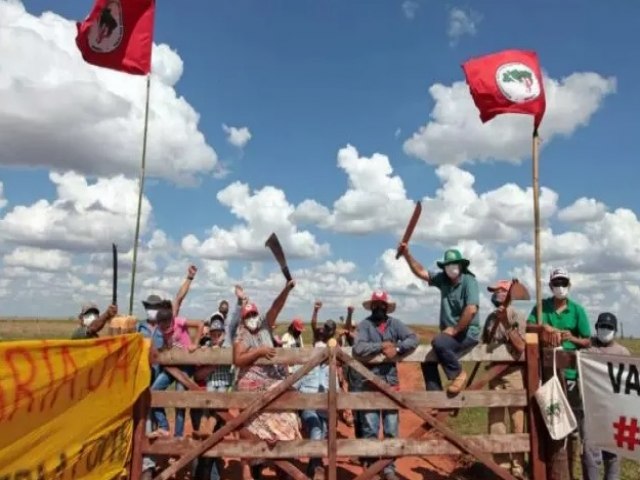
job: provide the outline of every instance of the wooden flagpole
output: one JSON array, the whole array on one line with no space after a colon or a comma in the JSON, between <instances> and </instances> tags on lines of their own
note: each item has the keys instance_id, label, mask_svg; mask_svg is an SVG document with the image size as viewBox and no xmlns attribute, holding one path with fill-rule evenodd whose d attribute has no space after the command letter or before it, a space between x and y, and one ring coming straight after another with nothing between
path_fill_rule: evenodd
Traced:
<instances>
[{"instance_id":1,"label":"wooden flagpole","mask_svg":"<svg viewBox=\"0 0 640 480\"><path fill-rule=\"evenodd\" d=\"M535 278L536 286L536 303L537 323L542 325L542 300L541 277L541 261L540 238L540 219L539 196L539 143L540 141L537 128L534 127L532 139L532 165L533 187L534 225Z\"/></svg>"},{"instance_id":2,"label":"wooden flagpole","mask_svg":"<svg viewBox=\"0 0 640 480\"><path fill-rule=\"evenodd\" d=\"M146 92L145 115L144 124L143 143L140 174L139 185L139 191L137 211L136 225L134 238L133 255L129 304L129 315L133 314L134 295L135 287L135 280L137 261L137 256L139 240L141 211L144 187L146 164L147 137L148 131L149 106L150 92L150 82L151 74L148 73L146 83Z\"/></svg>"}]
</instances>

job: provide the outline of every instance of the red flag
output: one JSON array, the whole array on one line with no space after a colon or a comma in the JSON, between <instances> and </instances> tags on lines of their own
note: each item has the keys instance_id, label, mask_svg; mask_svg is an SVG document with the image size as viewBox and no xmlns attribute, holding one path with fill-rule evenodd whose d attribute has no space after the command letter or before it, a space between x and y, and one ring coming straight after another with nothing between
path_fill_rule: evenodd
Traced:
<instances>
[{"instance_id":1,"label":"red flag","mask_svg":"<svg viewBox=\"0 0 640 480\"><path fill-rule=\"evenodd\" d=\"M82 23L77 22L77 30L76 43L85 61L90 64L138 75L144 75L150 73L151 63L151 54L153 39L154 16L155 0L96 0L92 11Z\"/></svg>"},{"instance_id":2,"label":"red flag","mask_svg":"<svg viewBox=\"0 0 640 480\"><path fill-rule=\"evenodd\" d=\"M537 54L533 51L511 50L496 53L472 59L462 65L469 88L475 104L480 112L480 117L483 123L487 122L497 115L507 113L520 113L533 115L535 128L537 129L545 113L546 103L543 82Z\"/></svg>"}]
</instances>

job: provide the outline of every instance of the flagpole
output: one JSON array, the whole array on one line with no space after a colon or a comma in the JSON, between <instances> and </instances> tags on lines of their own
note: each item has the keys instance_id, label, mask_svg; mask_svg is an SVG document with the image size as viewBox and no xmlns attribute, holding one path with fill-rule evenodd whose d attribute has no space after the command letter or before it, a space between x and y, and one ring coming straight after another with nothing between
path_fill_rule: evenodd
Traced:
<instances>
[{"instance_id":1,"label":"flagpole","mask_svg":"<svg viewBox=\"0 0 640 480\"><path fill-rule=\"evenodd\" d=\"M150 72L146 80L146 97L144 122L143 143L140 174L136 224L134 239L133 255L129 304L129 315L132 315L133 311L135 284L135 280L137 261L137 256L139 240L141 212L144 187L146 163L147 136L148 132L149 103L150 95Z\"/></svg>"},{"instance_id":2,"label":"flagpole","mask_svg":"<svg viewBox=\"0 0 640 480\"><path fill-rule=\"evenodd\" d=\"M537 127L534 127L532 139L532 166L533 188L534 220L534 246L535 268L536 296L536 303L537 323L542 325L542 300L541 277L541 261L540 238L540 219L539 196L539 137Z\"/></svg>"}]
</instances>

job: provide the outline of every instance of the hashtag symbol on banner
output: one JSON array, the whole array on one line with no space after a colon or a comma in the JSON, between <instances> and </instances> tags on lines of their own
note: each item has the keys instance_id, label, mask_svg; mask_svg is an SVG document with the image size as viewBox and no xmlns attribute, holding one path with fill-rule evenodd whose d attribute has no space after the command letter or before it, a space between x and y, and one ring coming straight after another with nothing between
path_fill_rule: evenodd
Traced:
<instances>
[{"instance_id":1,"label":"hashtag symbol on banner","mask_svg":"<svg viewBox=\"0 0 640 480\"><path fill-rule=\"evenodd\" d=\"M617 422L613 422L614 432L614 439L619 449L620 448L626 448L630 451L635 451L636 446L640 446L640 428L637 417L628 419L626 416L620 416Z\"/></svg>"}]
</instances>

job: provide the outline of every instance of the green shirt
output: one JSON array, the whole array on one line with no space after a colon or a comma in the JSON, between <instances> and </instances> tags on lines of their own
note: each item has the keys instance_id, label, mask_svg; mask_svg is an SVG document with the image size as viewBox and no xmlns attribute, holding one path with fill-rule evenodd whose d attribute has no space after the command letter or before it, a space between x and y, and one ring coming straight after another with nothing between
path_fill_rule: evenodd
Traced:
<instances>
[{"instance_id":1,"label":"green shirt","mask_svg":"<svg viewBox=\"0 0 640 480\"><path fill-rule=\"evenodd\" d=\"M81 326L76 329L73 333L71 339L82 339L99 338L98 334L89 332L88 328L84 326Z\"/></svg>"},{"instance_id":2,"label":"green shirt","mask_svg":"<svg viewBox=\"0 0 640 480\"><path fill-rule=\"evenodd\" d=\"M441 294L440 318L439 321L440 331L448 327L456 327L460 320L462 313L466 306L473 305L479 306L479 289L477 280L472 274L466 273L461 274L460 281L455 284L451 282L444 272L429 273L430 280L429 284L439 289ZM466 332L467 337L478 341L480 334L480 319L478 310L472 320Z\"/></svg>"},{"instance_id":3,"label":"green shirt","mask_svg":"<svg viewBox=\"0 0 640 480\"><path fill-rule=\"evenodd\" d=\"M589 320L585 309L579 304L567 298L567 305L565 309L558 313L555 309L553 297L542 300L542 324L549 325L559 330L563 330L570 331L572 335L578 338L590 338L591 334L591 330ZM564 340L562 344L563 349L569 351L574 351L578 348L572 341ZM577 380L577 371L574 369L565 369L565 377L570 380ZM537 323L537 312L535 304L528 318L528 323Z\"/></svg>"}]
</instances>

